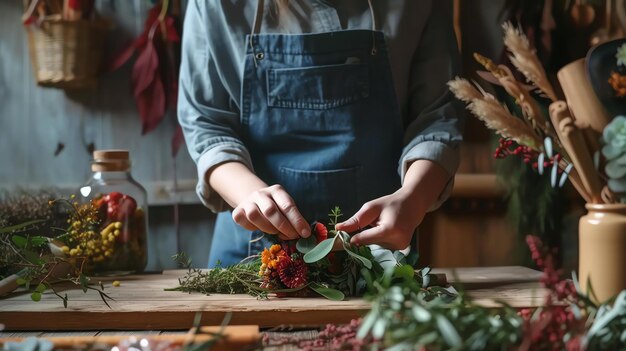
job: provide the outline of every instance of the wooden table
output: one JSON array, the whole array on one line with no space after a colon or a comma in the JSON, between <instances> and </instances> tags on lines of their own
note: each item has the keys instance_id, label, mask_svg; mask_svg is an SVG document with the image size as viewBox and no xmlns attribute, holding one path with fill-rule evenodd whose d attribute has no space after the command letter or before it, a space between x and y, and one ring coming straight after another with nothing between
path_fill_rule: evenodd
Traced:
<instances>
[{"instance_id":1,"label":"wooden table","mask_svg":"<svg viewBox=\"0 0 626 351\"><path fill-rule=\"evenodd\" d=\"M161 273L123 277L120 287L112 287L111 280L103 280L105 290L115 301L110 301L111 309L106 307L95 292L84 293L79 288L65 291L69 298L68 307L64 308L61 300L50 293L45 293L39 303L32 302L28 294L13 294L0 300L0 323L5 325L6 330L19 331L65 331L80 330L84 331L121 330L182 330L192 327L196 313L202 313L202 325L219 325L227 312L232 312L231 325L257 325L261 327L273 327L281 325L315 326L330 323L344 323L363 314L369 307L367 302L357 297L338 302L317 298L271 298L261 301L246 295L216 295L189 294L163 290L178 286L177 279L184 275L184 271L174 270ZM445 273L449 281L454 283L463 282L465 289L477 304L490 307L498 306L497 301L502 301L516 307L531 307L541 305L546 291L537 283L541 273L522 267L493 267L483 268L436 269L434 273Z\"/></svg>"}]
</instances>

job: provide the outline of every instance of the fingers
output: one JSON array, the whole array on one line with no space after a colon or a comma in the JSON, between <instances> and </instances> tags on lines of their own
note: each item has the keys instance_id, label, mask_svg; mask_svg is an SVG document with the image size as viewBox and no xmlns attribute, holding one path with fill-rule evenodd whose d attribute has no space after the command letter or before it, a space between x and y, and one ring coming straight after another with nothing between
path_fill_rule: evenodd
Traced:
<instances>
[{"instance_id":1,"label":"fingers","mask_svg":"<svg viewBox=\"0 0 626 351\"><path fill-rule=\"evenodd\" d=\"M299 238L300 236L307 237L311 234L309 226L298 210L294 201L281 186L276 185L258 191L251 195L249 199L242 203L234 209L232 215L235 222L246 229L251 230L260 230L269 234L279 234L280 240L290 240Z\"/></svg>"},{"instance_id":2,"label":"fingers","mask_svg":"<svg viewBox=\"0 0 626 351\"><path fill-rule=\"evenodd\" d=\"M281 188L279 188L278 191L272 193L273 200L278 206L283 214L287 219L298 235L306 238L311 235L311 229L309 225L303 217L297 208L294 201L288 193Z\"/></svg>"},{"instance_id":3,"label":"fingers","mask_svg":"<svg viewBox=\"0 0 626 351\"><path fill-rule=\"evenodd\" d=\"M275 234L280 231L268 221L263 215L255 203L250 202L236 208L232 213L233 219L237 224L250 231L259 230L269 234Z\"/></svg>"},{"instance_id":4,"label":"fingers","mask_svg":"<svg viewBox=\"0 0 626 351\"><path fill-rule=\"evenodd\" d=\"M349 233L357 231L362 229L371 224L378 219L380 214L381 210L379 206L375 205L370 202L363 205L360 210L349 219L343 222L336 225L336 229L339 230L345 231Z\"/></svg>"},{"instance_id":5,"label":"fingers","mask_svg":"<svg viewBox=\"0 0 626 351\"><path fill-rule=\"evenodd\" d=\"M364 245L370 245L375 244L391 250L402 250L407 248L410 244L411 238L413 234L411 231L405 230L398 227L394 227L384 224L379 225L363 231L353 236L350 241L351 244L359 246Z\"/></svg>"},{"instance_id":6,"label":"fingers","mask_svg":"<svg viewBox=\"0 0 626 351\"><path fill-rule=\"evenodd\" d=\"M359 246L362 245L366 245L377 244L382 246L386 246L385 243L386 236L385 233L386 231L383 225L379 225L363 231L360 233L353 236L350 241L351 244Z\"/></svg>"},{"instance_id":7,"label":"fingers","mask_svg":"<svg viewBox=\"0 0 626 351\"><path fill-rule=\"evenodd\" d=\"M285 216L284 216L279 207L274 200L269 194L264 194L261 196L259 196L256 202L258 207L265 219L267 219L278 231L291 239L296 239L299 235Z\"/></svg>"}]
</instances>

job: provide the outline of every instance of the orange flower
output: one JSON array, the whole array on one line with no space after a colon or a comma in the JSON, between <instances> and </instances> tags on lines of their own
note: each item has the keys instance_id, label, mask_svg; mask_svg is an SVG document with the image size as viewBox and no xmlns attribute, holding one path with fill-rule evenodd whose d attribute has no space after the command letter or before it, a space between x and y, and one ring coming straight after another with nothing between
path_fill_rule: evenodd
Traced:
<instances>
[{"instance_id":1,"label":"orange flower","mask_svg":"<svg viewBox=\"0 0 626 351\"><path fill-rule=\"evenodd\" d=\"M286 252L282 249L281 245L276 244L271 246L269 250L265 248L261 255L262 268L258 274L263 275L268 270L272 270L276 269L278 263L281 257L287 257Z\"/></svg>"}]
</instances>

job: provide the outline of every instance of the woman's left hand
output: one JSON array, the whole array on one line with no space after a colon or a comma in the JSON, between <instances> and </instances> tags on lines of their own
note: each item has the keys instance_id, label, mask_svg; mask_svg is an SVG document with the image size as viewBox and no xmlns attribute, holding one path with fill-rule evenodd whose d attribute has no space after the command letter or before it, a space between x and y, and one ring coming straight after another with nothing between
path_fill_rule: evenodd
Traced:
<instances>
[{"instance_id":1,"label":"woman's left hand","mask_svg":"<svg viewBox=\"0 0 626 351\"><path fill-rule=\"evenodd\" d=\"M355 245L363 245L376 244L392 250L402 250L409 246L413 233L424 217L425 211L419 208L419 207L407 192L400 189L394 193L365 203L357 213L345 222L336 225L336 229L345 231L349 233L356 232L369 226L370 227L355 235L351 239L351 243Z\"/></svg>"},{"instance_id":2,"label":"woman's left hand","mask_svg":"<svg viewBox=\"0 0 626 351\"><path fill-rule=\"evenodd\" d=\"M437 201L448 181L449 177L446 171L440 166L431 161L425 160L417 160L411 164L406 174L403 186L392 194L370 201L363 205L359 211L349 219L336 225L336 229L351 233L367 228L351 237L351 243L355 245L363 245L376 244L391 250L402 250L409 246L415 230L422 221L427 210Z\"/></svg>"}]
</instances>

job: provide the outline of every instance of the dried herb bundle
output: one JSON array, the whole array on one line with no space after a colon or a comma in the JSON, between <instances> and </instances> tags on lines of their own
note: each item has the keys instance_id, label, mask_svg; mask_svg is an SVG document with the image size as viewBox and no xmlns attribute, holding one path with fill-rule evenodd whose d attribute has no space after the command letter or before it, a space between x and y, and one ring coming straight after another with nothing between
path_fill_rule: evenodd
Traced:
<instances>
[{"instance_id":1,"label":"dried herb bundle","mask_svg":"<svg viewBox=\"0 0 626 351\"><path fill-rule=\"evenodd\" d=\"M46 190L33 192L25 190L0 192L0 227L5 227L12 226L34 220L44 220L36 227L38 235L53 236L51 228L58 227L65 227L68 216L68 212L62 209L52 207L48 205L49 201L59 198L59 193L52 190Z\"/></svg>"},{"instance_id":2,"label":"dried herb bundle","mask_svg":"<svg viewBox=\"0 0 626 351\"><path fill-rule=\"evenodd\" d=\"M179 279L179 286L167 291L198 292L205 294L219 293L224 294L248 294L259 298L263 298L267 297L267 292L260 288L261 281L258 273L261 266L260 258L248 263L239 264L227 267L217 267L210 270L206 270L191 268L191 260L183 253L173 256L179 265L183 266L188 269L186 275Z\"/></svg>"}]
</instances>

